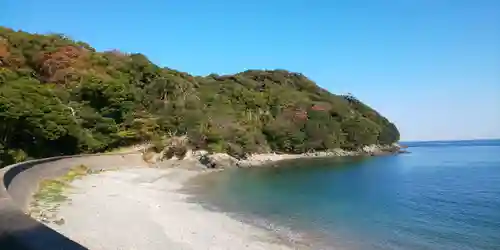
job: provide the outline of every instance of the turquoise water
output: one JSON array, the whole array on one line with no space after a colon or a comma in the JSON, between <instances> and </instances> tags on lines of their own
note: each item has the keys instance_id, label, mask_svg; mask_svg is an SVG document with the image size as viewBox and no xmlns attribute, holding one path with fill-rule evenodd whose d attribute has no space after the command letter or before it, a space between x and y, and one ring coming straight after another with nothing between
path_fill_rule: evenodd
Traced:
<instances>
[{"instance_id":1,"label":"turquoise water","mask_svg":"<svg viewBox=\"0 0 500 250\"><path fill-rule=\"evenodd\" d=\"M263 219L299 232L307 232L314 236L316 244L313 248L366 249L437 249L441 250L500 249L500 140L488 141L408 143L411 154L392 156L334 160L303 160L284 163L278 168L258 168L227 171L210 176L205 183L205 195L210 204L221 210L244 216Z\"/></svg>"}]
</instances>

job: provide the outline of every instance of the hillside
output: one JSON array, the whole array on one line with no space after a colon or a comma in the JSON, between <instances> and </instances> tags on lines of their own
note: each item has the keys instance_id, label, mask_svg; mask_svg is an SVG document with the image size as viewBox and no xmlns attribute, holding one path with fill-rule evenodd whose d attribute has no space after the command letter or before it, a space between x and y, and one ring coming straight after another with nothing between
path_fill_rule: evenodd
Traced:
<instances>
[{"instance_id":1,"label":"hillside","mask_svg":"<svg viewBox=\"0 0 500 250\"><path fill-rule=\"evenodd\" d=\"M394 124L374 110L353 97L336 95L329 93L301 74L282 70L251 70L232 75L221 76L214 74L202 77L155 65L142 54L128 54L117 51L97 52L89 44L73 41L59 34L45 35L31 34L0 27L0 159L4 165L30 158L36 158L56 155L103 151L118 147L175 135L187 135L191 147L216 152L227 152L236 156L242 156L250 152L275 152L298 153L336 148L355 149L367 144L389 144L399 140L399 133Z\"/></svg>"}]
</instances>

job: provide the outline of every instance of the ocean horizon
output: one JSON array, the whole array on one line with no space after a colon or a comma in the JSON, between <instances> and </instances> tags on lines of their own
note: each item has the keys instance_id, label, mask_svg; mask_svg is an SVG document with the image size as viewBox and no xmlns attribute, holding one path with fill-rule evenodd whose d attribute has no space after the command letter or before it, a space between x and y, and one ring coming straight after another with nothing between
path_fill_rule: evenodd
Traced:
<instances>
[{"instance_id":1,"label":"ocean horizon","mask_svg":"<svg viewBox=\"0 0 500 250\"><path fill-rule=\"evenodd\" d=\"M500 139L400 142L408 147L409 154L373 157L345 157L325 159L304 159L279 162L280 167L268 168L234 169L204 177L197 198L210 207L262 226L282 229L285 234L303 236L310 241L312 249L493 249L500 249Z\"/></svg>"},{"instance_id":2,"label":"ocean horizon","mask_svg":"<svg viewBox=\"0 0 500 250\"><path fill-rule=\"evenodd\" d=\"M410 141L400 141L399 143L403 145L407 145L413 147L417 147L422 145L426 145L428 146L438 144L447 144L457 146L465 145L463 146L482 145L494 145L500 143L500 138L490 138L488 139L476 139L454 140L430 140L414 141L416 140Z\"/></svg>"}]
</instances>

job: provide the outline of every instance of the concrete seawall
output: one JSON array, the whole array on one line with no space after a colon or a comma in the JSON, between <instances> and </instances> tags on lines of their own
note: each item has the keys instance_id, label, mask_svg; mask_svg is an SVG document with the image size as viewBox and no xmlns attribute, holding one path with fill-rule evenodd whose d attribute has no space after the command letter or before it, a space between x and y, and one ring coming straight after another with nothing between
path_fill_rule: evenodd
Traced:
<instances>
[{"instance_id":1,"label":"concrete seawall","mask_svg":"<svg viewBox=\"0 0 500 250\"><path fill-rule=\"evenodd\" d=\"M92 169L106 169L119 167L123 168L140 166L145 164L142 159L140 153L118 153L116 154L84 155L55 157L24 162L8 166L0 170L0 249L12 250L21 249L33 250L52 249L86 249L86 248L33 219L24 213L31 199L32 194L36 191L39 183L43 180L57 177L65 174L69 169L78 165L83 164Z\"/></svg>"}]
</instances>

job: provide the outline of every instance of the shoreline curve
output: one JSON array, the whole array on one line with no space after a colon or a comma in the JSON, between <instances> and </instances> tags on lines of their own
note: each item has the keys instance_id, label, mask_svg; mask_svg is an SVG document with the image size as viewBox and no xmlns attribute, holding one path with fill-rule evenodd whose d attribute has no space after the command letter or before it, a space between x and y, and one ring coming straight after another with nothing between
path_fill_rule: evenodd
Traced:
<instances>
[{"instance_id":1,"label":"shoreline curve","mask_svg":"<svg viewBox=\"0 0 500 250\"><path fill-rule=\"evenodd\" d=\"M93 170L121 169L151 165L143 160L141 151L126 152L63 156L32 160L11 165L0 170L0 249L25 249L29 250L48 249L88 249L26 214L29 204L41 181L58 177L64 175L73 167L82 164ZM247 160L247 166L265 165L265 163L301 158L332 157L328 154L306 155L293 155L266 154L254 156Z\"/></svg>"},{"instance_id":2,"label":"shoreline curve","mask_svg":"<svg viewBox=\"0 0 500 250\"><path fill-rule=\"evenodd\" d=\"M42 180L57 177L62 175L72 167L79 164L83 164L92 169L106 169L116 167L124 168L129 167L137 167L145 164L142 160L140 152L130 152L128 153L111 153L67 156L60 156L33 160L10 165L0 170L0 249L40 250L45 249L67 249L71 250L88 249L81 245L32 218L28 215L25 212L33 194Z\"/></svg>"}]
</instances>

